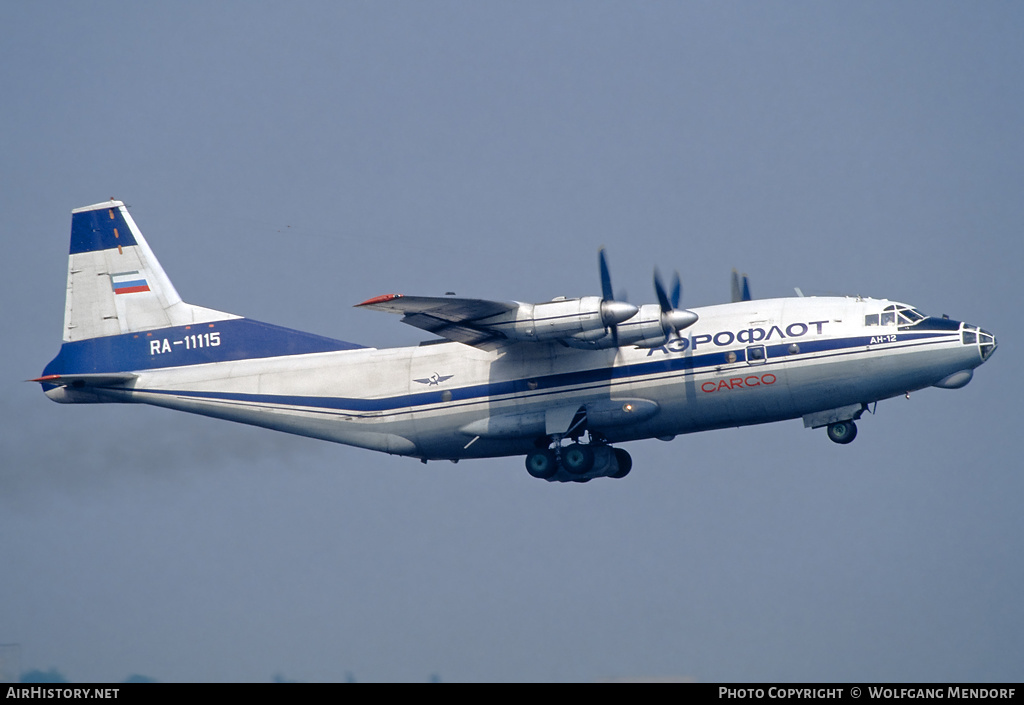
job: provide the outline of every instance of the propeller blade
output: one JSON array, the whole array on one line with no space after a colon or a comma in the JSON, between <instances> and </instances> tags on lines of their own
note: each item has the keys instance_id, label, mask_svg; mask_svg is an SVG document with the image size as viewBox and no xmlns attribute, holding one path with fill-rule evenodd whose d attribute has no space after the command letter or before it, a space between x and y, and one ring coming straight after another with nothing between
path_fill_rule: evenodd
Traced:
<instances>
[{"instance_id":1,"label":"propeller blade","mask_svg":"<svg viewBox=\"0 0 1024 705\"><path fill-rule=\"evenodd\" d=\"M747 274L740 275L734 267L731 276L731 301L735 303L741 301L749 301L752 299L749 286L749 280Z\"/></svg>"},{"instance_id":2,"label":"propeller blade","mask_svg":"<svg viewBox=\"0 0 1024 705\"><path fill-rule=\"evenodd\" d=\"M612 301L614 297L605 251L603 247L599 251L599 260L602 294L603 301Z\"/></svg>"},{"instance_id":3,"label":"propeller blade","mask_svg":"<svg viewBox=\"0 0 1024 705\"><path fill-rule=\"evenodd\" d=\"M657 268L655 267L653 281L655 290L662 313L666 313L672 310L673 308L661 280L661 278Z\"/></svg>"},{"instance_id":4,"label":"propeller blade","mask_svg":"<svg viewBox=\"0 0 1024 705\"><path fill-rule=\"evenodd\" d=\"M614 347L619 347L619 340L617 326L632 317L639 311L638 307L623 301L615 301L605 250L603 246L599 251L599 264L602 293L601 312L603 321L608 328L611 335Z\"/></svg>"},{"instance_id":5,"label":"propeller blade","mask_svg":"<svg viewBox=\"0 0 1024 705\"><path fill-rule=\"evenodd\" d=\"M682 289L681 280L678 271L675 271L673 277L673 285L670 300L673 309L678 308L681 299Z\"/></svg>"}]
</instances>

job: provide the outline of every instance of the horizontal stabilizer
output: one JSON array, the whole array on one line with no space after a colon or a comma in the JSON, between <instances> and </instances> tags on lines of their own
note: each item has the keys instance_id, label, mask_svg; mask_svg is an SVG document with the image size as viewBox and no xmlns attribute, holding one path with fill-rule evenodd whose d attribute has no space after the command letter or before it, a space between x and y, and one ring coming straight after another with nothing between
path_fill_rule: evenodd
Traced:
<instances>
[{"instance_id":1,"label":"horizontal stabilizer","mask_svg":"<svg viewBox=\"0 0 1024 705\"><path fill-rule=\"evenodd\" d=\"M72 374L68 375L52 374L29 380L28 381L41 383L45 385L62 386L69 386L77 388L88 387L107 387L127 384L137 378L137 374L126 372L122 373Z\"/></svg>"}]
</instances>

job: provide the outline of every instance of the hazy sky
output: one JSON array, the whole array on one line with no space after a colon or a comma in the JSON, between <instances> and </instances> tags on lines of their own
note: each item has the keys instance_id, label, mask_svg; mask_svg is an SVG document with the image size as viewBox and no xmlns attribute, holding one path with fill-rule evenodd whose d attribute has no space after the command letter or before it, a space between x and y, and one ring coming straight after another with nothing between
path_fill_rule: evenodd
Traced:
<instances>
[{"instance_id":1,"label":"hazy sky","mask_svg":"<svg viewBox=\"0 0 1024 705\"><path fill-rule=\"evenodd\" d=\"M0 302L7 325L0 354L0 642L21 644L21 670L56 668L72 681L120 680L135 672L164 681L219 680L535 680L688 677L703 681L1019 681L1024 679L1024 486L1018 441L1024 380L1019 368L1024 162L1024 5L1018 2L546 2L0 3L0 209L7 254L0 263ZM887 297L983 326L998 335L1000 349L964 390L927 390L881 404L844 448L797 421L630 444L635 469L626 480L557 486L529 478L520 458L429 464L142 406L55 406L29 382L59 350L71 209L112 197L125 201L185 301L377 347L414 344L424 336L393 317L351 308L371 296L395 291L537 301L600 292L596 251L606 245L615 285L635 303L652 302L651 269L680 270L688 306L726 301L731 267L750 272L754 296L833 293Z\"/></svg>"}]
</instances>

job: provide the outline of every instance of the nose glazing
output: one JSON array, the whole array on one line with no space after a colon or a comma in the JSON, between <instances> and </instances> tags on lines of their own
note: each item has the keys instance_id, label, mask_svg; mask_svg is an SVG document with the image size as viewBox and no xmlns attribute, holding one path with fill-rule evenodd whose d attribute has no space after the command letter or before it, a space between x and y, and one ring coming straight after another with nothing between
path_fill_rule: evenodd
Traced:
<instances>
[{"instance_id":1,"label":"nose glazing","mask_svg":"<svg viewBox=\"0 0 1024 705\"><path fill-rule=\"evenodd\" d=\"M997 346L995 336L982 329L979 332L980 349L983 360L987 360L993 353Z\"/></svg>"},{"instance_id":2,"label":"nose glazing","mask_svg":"<svg viewBox=\"0 0 1024 705\"><path fill-rule=\"evenodd\" d=\"M982 360L985 361L989 358L997 347L997 343L994 335L984 330L972 325L964 323L962 330L962 343L965 345L978 345Z\"/></svg>"}]
</instances>

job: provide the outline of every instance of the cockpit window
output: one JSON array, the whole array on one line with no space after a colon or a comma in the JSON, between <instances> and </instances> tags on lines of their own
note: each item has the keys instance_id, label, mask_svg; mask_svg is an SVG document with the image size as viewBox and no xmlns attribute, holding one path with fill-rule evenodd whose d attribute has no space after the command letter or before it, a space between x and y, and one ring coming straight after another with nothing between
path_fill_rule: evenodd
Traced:
<instances>
[{"instance_id":1,"label":"cockpit window","mask_svg":"<svg viewBox=\"0 0 1024 705\"><path fill-rule=\"evenodd\" d=\"M925 318L925 316L913 308L899 307L898 310L898 317L899 325L913 325Z\"/></svg>"},{"instance_id":2,"label":"cockpit window","mask_svg":"<svg viewBox=\"0 0 1024 705\"><path fill-rule=\"evenodd\" d=\"M893 325L908 326L913 325L926 318L925 316L917 310L907 306L891 304L884 308L880 314L869 314L865 315L865 326L889 326Z\"/></svg>"}]
</instances>

